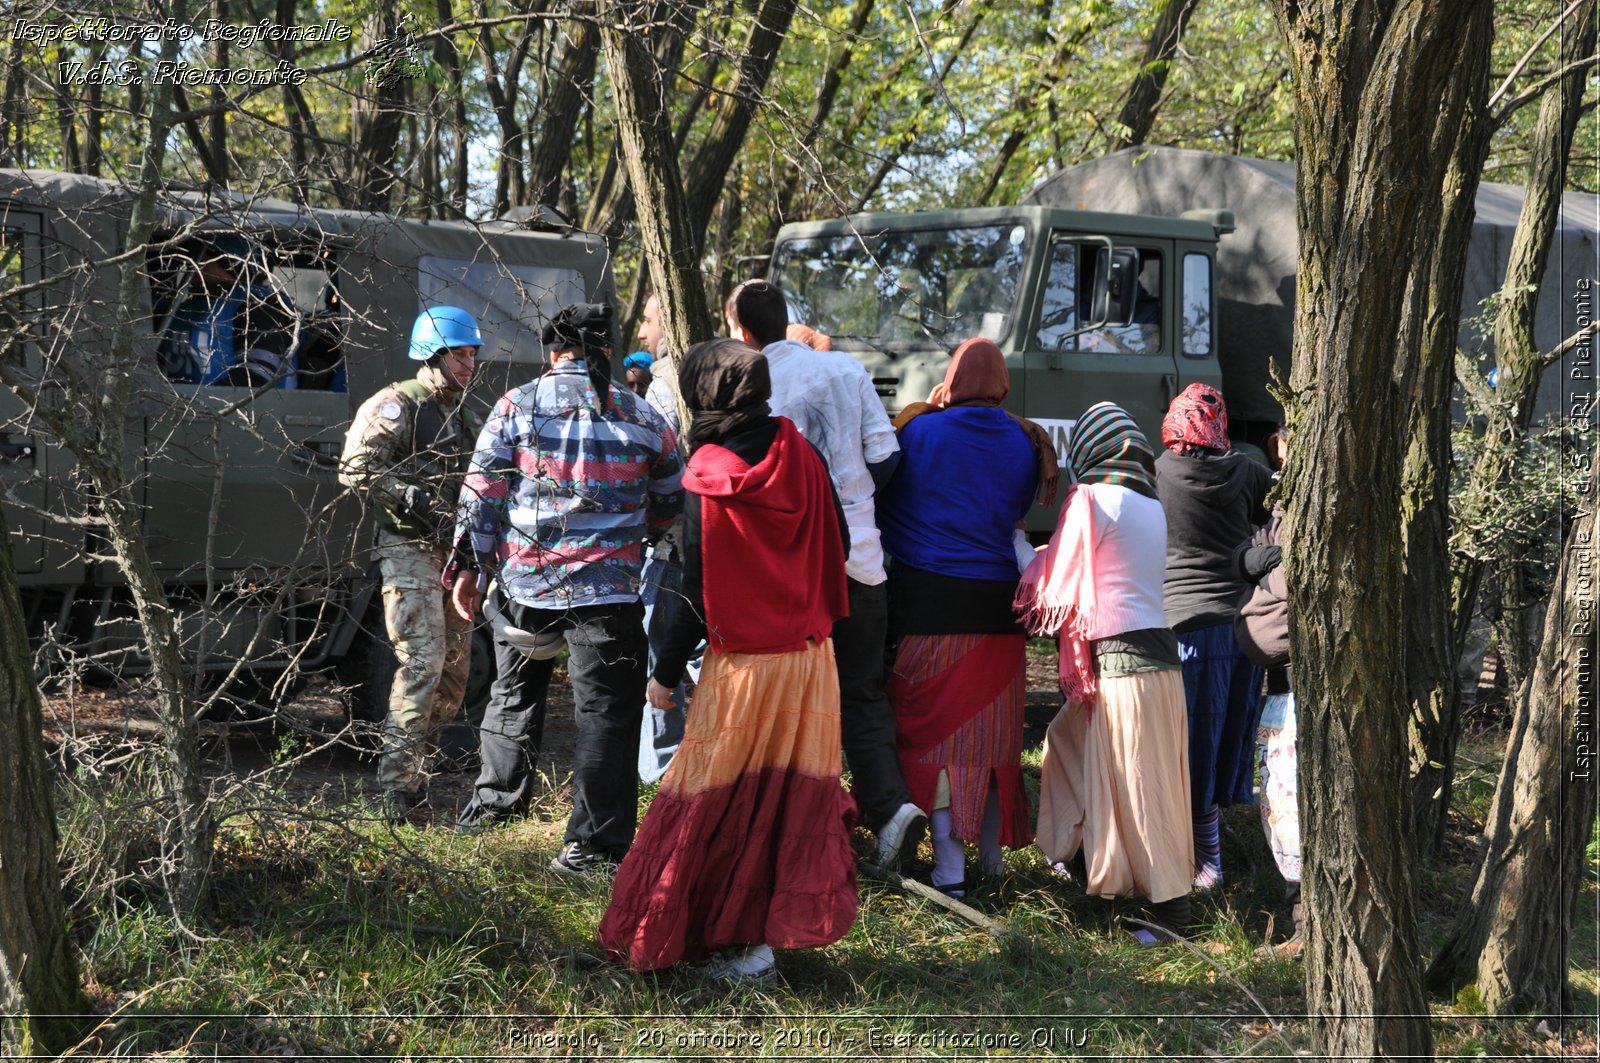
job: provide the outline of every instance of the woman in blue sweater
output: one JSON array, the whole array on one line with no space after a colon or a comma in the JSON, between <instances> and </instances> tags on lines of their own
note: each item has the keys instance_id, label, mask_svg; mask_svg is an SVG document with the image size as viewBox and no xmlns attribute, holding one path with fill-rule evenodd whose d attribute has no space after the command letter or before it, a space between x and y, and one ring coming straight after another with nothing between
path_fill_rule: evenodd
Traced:
<instances>
[{"instance_id":1,"label":"woman in blue sweater","mask_svg":"<svg viewBox=\"0 0 1600 1063\"><path fill-rule=\"evenodd\" d=\"M1054 451L1042 429L1001 409L1010 384L1003 354L991 341L973 338L956 349L945 378L925 403L912 404L896 420L902 456L896 474L877 499L877 514L886 552L893 558L889 576L890 638L899 640L886 690L895 710L899 751L912 802L929 810L935 861L932 884L957 897L965 891L965 842L978 843L984 874L1002 872L1001 845L1017 848L1032 841L1031 817L1019 770L1025 694L1025 637L1011 606L1019 573L1013 534L1041 489L1053 496L1057 473Z\"/></svg>"}]
</instances>

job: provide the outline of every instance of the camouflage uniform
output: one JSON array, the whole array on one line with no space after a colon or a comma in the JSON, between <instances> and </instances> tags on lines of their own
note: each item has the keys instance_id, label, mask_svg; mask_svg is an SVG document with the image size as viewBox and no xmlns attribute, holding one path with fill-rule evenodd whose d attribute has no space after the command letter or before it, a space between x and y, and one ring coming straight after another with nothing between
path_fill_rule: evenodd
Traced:
<instances>
[{"instance_id":1,"label":"camouflage uniform","mask_svg":"<svg viewBox=\"0 0 1600 1063\"><path fill-rule=\"evenodd\" d=\"M443 388L443 376L437 369L422 367L416 379L381 389L360 407L346 438L339 480L366 495L374 507L385 622L399 664L391 686L378 780L386 790L415 801L426 792L429 737L455 715L462 703L470 660L471 622L458 616L440 582L454 525L454 505L478 427Z\"/></svg>"}]
</instances>

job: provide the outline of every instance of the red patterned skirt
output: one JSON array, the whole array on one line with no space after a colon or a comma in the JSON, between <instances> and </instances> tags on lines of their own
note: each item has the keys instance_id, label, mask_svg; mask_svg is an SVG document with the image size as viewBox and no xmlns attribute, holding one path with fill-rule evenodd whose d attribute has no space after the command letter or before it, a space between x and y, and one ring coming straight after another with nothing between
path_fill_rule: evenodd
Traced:
<instances>
[{"instance_id":1,"label":"red patterned skirt","mask_svg":"<svg viewBox=\"0 0 1600 1063\"><path fill-rule=\"evenodd\" d=\"M953 837L976 843L979 837L991 777L997 784L1001 819L1000 842L1015 849L1032 842L1032 819L1020 767L1026 683L1025 636L994 634L907 635L901 639L886 692L895 710L900 758L912 801L925 810L934 806L941 771L947 774Z\"/></svg>"},{"instance_id":2,"label":"red patterned skirt","mask_svg":"<svg viewBox=\"0 0 1600 1063\"><path fill-rule=\"evenodd\" d=\"M838 681L831 640L792 653L761 655L708 653L679 749L617 875L611 901L599 927L600 943L612 956L643 972L701 959L729 946L764 944L780 948L818 947L836 942L849 931L857 911L855 860L850 841L856 805L841 785Z\"/></svg>"}]
</instances>

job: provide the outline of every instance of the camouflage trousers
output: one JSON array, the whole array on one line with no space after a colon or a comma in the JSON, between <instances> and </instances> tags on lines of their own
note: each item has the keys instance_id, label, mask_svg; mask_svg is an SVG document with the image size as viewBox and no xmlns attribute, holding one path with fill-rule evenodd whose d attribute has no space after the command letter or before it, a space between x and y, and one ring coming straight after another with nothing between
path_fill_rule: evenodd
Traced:
<instances>
[{"instance_id":1,"label":"camouflage trousers","mask_svg":"<svg viewBox=\"0 0 1600 1063\"><path fill-rule=\"evenodd\" d=\"M471 621L459 617L440 581L446 558L445 548L419 543L387 530L379 530L376 552L380 562L385 622L398 664L391 686L378 781L387 790L417 794L426 789L433 734L453 717L461 707L469 669Z\"/></svg>"}]
</instances>

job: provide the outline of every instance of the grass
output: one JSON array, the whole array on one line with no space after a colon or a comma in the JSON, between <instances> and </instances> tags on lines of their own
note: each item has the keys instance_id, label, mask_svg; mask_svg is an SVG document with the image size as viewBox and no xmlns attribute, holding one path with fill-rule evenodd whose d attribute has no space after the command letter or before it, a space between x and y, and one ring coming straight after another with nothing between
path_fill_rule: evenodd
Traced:
<instances>
[{"instance_id":1,"label":"grass","mask_svg":"<svg viewBox=\"0 0 1600 1063\"><path fill-rule=\"evenodd\" d=\"M1011 927L1001 940L914 897L863 880L859 918L846 938L828 949L779 954L780 981L757 987L718 988L679 970L639 976L600 957L594 932L609 897L606 883L568 880L548 870L566 815L564 786L549 786L526 821L471 839L440 829L388 828L362 803L326 805L269 789L238 797L219 834L213 910L202 924L186 928L166 913L148 880L150 845L160 801L141 775L79 783L63 791L64 853L95 871L75 876L74 928L92 995L113 1016L92 1053L98 1058L231 1058L266 1055L383 1057L388 1059L707 1058L825 1059L850 1058L1277 1058L1310 1051L1300 963L1257 950L1271 923L1280 940L1289 914L1253 809L1230 810L1224 821L1228 887L1196 905L1205 929L1191 947L1140 948L1116 927L1136 906L1086 897L1031 849L1010 855L1008 878L976 901ZM1551 1054L1562 1045L1519 1024L1496 1024L1472 1013L1471 1000L1437 1001L1435 1009L1440 1056ZM1595 893L1590 885L1577 938L1592 941ZM1575 969L1574 985L1592 1013L1594 978ZM1594 968L1591 946L1574 954L1574 967ZM1428 888L1444 890L1454 881L1436 877ZM118 854L116 837L138 850Z\"/></svg>"}]
</instances>

